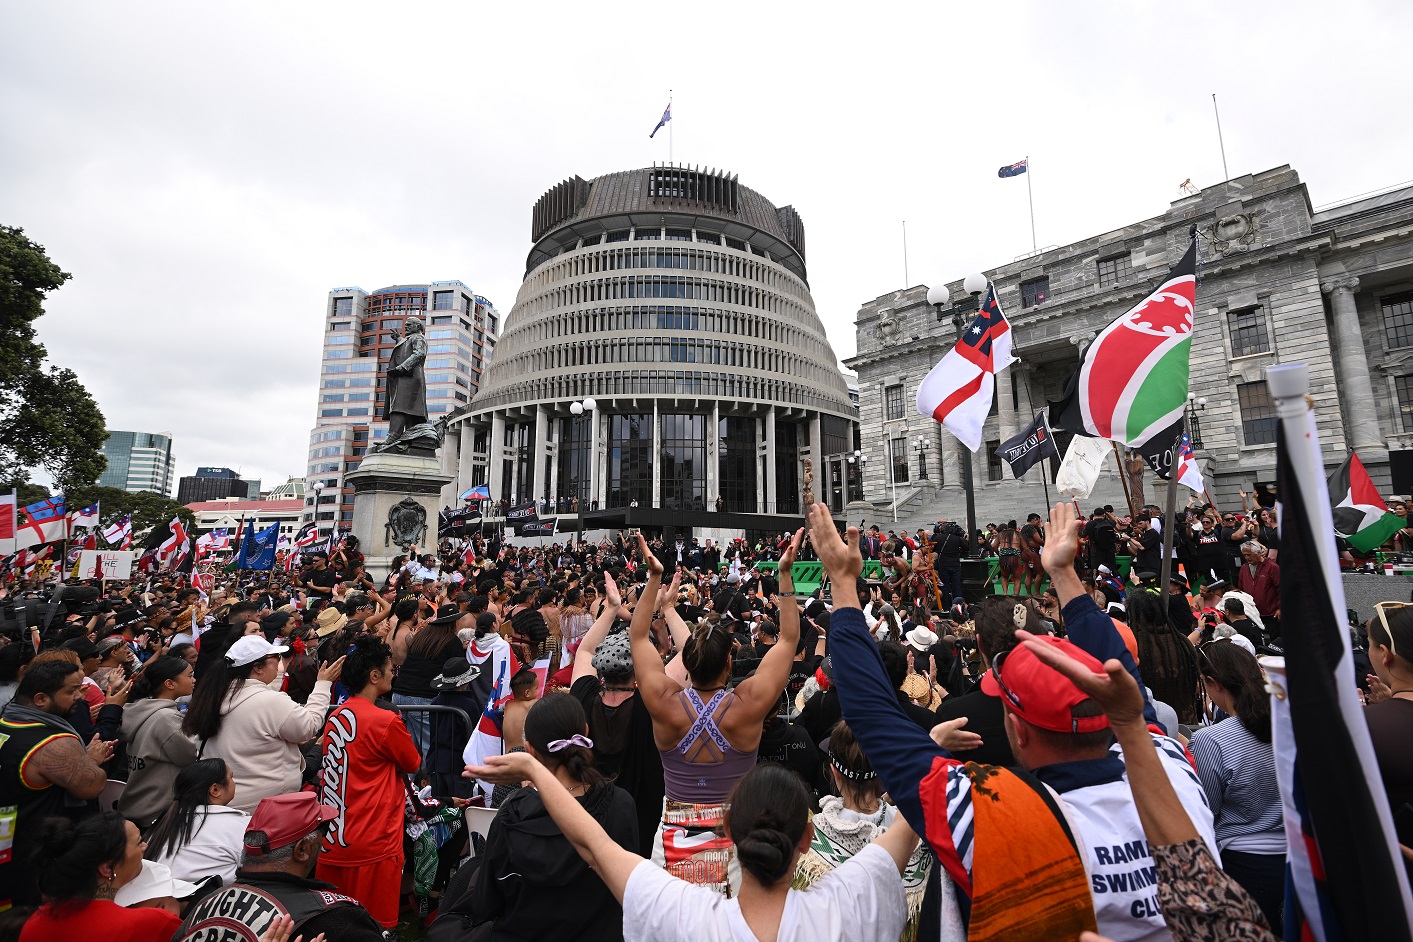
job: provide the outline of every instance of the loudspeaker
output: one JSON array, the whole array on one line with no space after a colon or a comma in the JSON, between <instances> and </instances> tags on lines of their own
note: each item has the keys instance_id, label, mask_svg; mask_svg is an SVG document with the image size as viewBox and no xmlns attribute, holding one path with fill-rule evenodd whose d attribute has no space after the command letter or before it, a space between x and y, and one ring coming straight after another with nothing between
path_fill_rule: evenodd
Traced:
<instances>
[{"instance_id":1,"label":"loudspeaker","mask_svg":"<svg viewBox=\"0 0 1413 942\"><path fill-rule=\"evenodd\" d=\"M979 604L990 592L990 586L987 580L987 575L989 571L989 559L965 559L961 560L962 584L962 595L968 604Z\"/></svg>"}]
</instances>

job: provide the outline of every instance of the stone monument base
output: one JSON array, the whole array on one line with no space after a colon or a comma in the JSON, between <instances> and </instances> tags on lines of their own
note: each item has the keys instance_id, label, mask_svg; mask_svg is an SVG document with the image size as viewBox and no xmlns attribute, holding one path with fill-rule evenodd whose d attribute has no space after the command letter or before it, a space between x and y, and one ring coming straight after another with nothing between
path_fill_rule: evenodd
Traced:
<instances>
[{"instance_id":1,"label":"stone monument base","mask_svg":"<svg viewBox=\"0 0 1413 942\"><path fill-rule=\"evenodd\" d=\"M419 548L436 547L441 489L455 477L444 473L436 455L415 452L404 454L380 452L366 456L357 469L345 475L347 482L356 488L352 529L365 556L367 574L379 585L387 575L396 556L407 552L407 545L414 541Z\"/></svg>"}]
</instances>

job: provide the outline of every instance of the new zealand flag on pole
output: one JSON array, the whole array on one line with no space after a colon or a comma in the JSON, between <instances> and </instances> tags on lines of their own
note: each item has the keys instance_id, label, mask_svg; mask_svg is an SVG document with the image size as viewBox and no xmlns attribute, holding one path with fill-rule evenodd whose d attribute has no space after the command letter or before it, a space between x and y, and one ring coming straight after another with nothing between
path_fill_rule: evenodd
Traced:
<instances>
[{"instance_id":1,"label":"new zealand flag on pole","mask_svg":"<svg viewBox=\"0 0 1413 942\"><path fill-rule=\"evenodd\" d=\"M1028 158L1014 164L1002 167L998 171L998 177L1005 178L1016 176L1026 173L1028 169Z\"/></svg>"}]
</instances>

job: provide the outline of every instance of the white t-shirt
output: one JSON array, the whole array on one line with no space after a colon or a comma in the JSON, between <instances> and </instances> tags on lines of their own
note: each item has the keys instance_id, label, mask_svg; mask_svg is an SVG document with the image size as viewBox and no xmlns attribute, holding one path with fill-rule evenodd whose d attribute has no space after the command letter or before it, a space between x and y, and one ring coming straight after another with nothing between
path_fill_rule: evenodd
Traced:
<instances>
[{"instance_id":1,"label":"white t-shirt","mask_svg":"<svg viewBox=\"0 0 1413 942\"><path fill-rule=\"evenodd\" d=\"M777 942L824 942L847 939L851 942L897 942L907 919L907 906L899 872L889 853L872 844L804 890L789 889L777 936ZM726 899L714 891L679 880L646 860L634 869L626 886L623 904L625 942L759 942L742 916L738 899Z\"/></svg>"}]
</instances>

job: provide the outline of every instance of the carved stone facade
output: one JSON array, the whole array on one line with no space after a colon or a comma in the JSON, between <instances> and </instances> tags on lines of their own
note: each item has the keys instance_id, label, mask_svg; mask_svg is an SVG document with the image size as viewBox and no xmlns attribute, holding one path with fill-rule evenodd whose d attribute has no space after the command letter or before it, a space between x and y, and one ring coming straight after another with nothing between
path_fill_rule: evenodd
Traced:
<instances>
[{"instance_id":1,"label":"carved stone facade","mask_svg":"<svg viewBox=\"0 0 1413 942\"><path fill-rule=\"evenodd\" d=\"M1199 227L1199 272L1190 388L1207 402L1198 417L1203 447L1197 450L1211 494L1223 507L1239 506L1238 490L1275 482L1274 418L1263 385L1265 368L1281 363L1308 362L1326 463L1332 470L1354 447L1385 495L1413 492L1413 187L1316 209L1295 170L1284 166L1220 183L1178 200L1163 214L1105 234L1030 256L988 272L1015 333L1014 350L1022 363L1003 374L984 438L989 444L1010 437L1062 390L1083 348L1101 328L1153 289L1186 247L1190 226ZM903 518L960 517L959 445L937 422L913 413L917 384L954 341L950 305L941 324L919 285L866 302L856 316L858 354L846 363L859 373L862 448L870 454L864 478L865 497L881 508L891 503L889 441L928 439L942 456L943 488L918 488L918 456L908 453L906 479L897 483ZM985 448L973 461L980 523L1023 515L1043 504L1037 468L1034 482L992 481ZM1113 474L1087 504L1124 501L1116 461ZM889 392L901 386L904 409L899 419L885 415ZM948 285L954 303L970 303L959 281ZM1157 500L1163 487L1149 476L1147 499ZM1023 297L1044 299L1026 306ZM1062 450L1069 437L1056 435Z\"/></svg>"}]
</instances>

